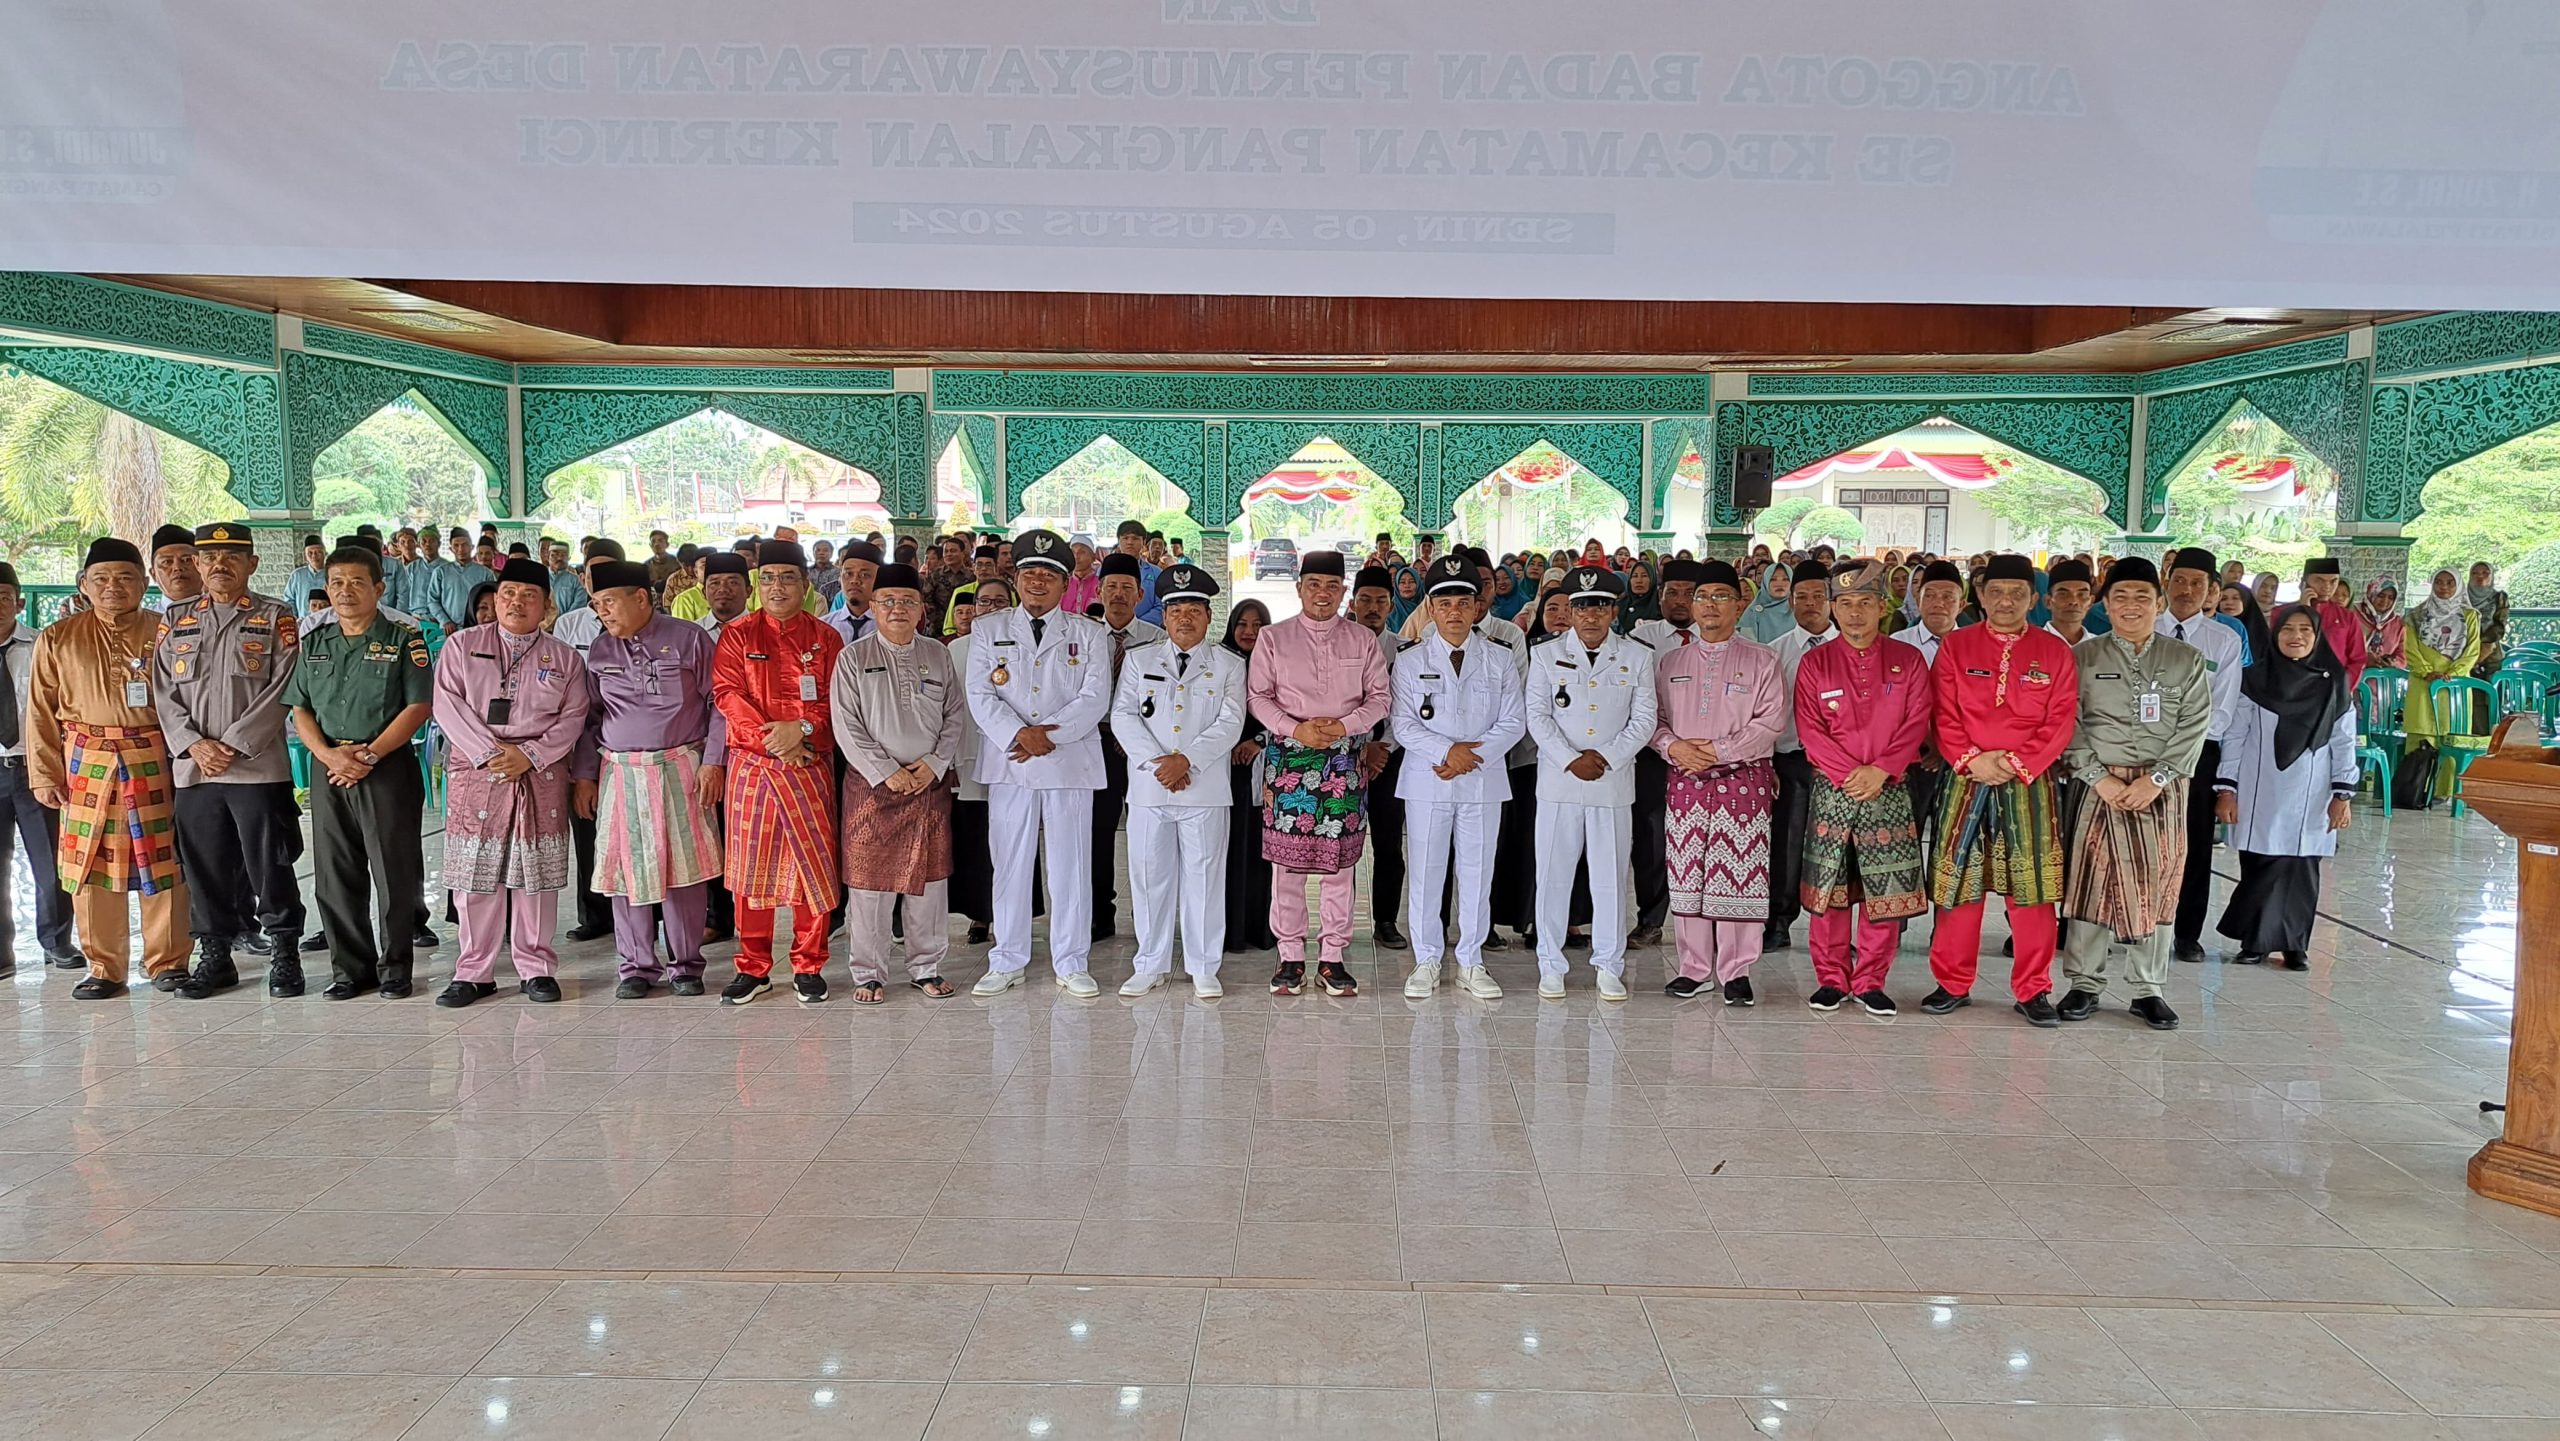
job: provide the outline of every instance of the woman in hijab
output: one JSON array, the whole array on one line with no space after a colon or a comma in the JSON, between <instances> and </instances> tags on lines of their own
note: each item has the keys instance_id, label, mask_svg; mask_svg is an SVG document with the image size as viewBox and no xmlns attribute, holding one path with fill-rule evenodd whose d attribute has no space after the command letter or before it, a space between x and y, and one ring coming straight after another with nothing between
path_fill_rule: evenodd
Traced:
<instances>
[{"instance_id":1,"label":"woman in hijab","mask_svg":"<svg viewBox=\"0 0 2560 1441\"><path fill-rule=\"evenodd\" d=\"M1521 578L1510 562L1495 566L1493 573L1493 598L1489 612L1499 619L1514 620L1530 598Z\"/></svg>"},{"instance_id":2,"label":"woman in hijab","mask_svg":"<svg viewBox=\"0 0 2560 1441\"><path fill-rule=\"evenodd\" d=\"M1419 573L1414 567L1407 565L1398 568L1395 575L1395 593L1390 605L1386 628L1389 633L1399 633L1407 621L1421 606ZM1230 614L1230 639L1233 634L1234 614Z\"/></svg>"},{"instance_id":3,"label":"woman in hijab","mask_svg":"<svg viewBox=\"0 0 2560 1441\"><path fill-rule=\"evenodd\" d=\"M2243 672L2242 691L2221 750L2216 801L2217 820L2231 827L2230 843L2239 855L2240 878L2217 929L2240 947L2240 964L2260 964L2275 956L2286 970L2305 970L2318 893L2321 858L2335 854L2337 833L2351 824L2349 799L2358 785L2356 716L2344 666L2327 645L2317 612L2298 603L2276 612L2270 651Z\"/></svg>"},{"instance_id":4,"label":"woman in hijab","mask_svg":"<svg viewBox=\"0 0 2560 1441\"><path fill-rule=\"evenodd\" d=\"M1539 590L1534 605L1525 612L1527 623L1523 628L1524 637L1533 647L1540 641L1570 628L1568 600L1560 579L1552 574Z\"/></svg>"},{"instance_id":5,"label":"woman in hijab","mask_svg":"<svg viewBox=\"0 0 2560 1441\"><path fill-rule=\"evenodd\" d=\"M1787 566L1781 561L1773 559L1762 571L1759 578L1759 589L1744 613L1739 632L1761 644L1768 644L1785 635L1796 623L1788 605L1790 578Z\"/></svg>"},{"instance_id":6,"label":"woman in hijab","mask_svg":"<svg viewBox=\"0 0 2560 1441\"><path fill-rule=\"evenodd\" d=\"M1225 948L1229 951L1259 952L1273 949L1277 943L1270 926L1272 867L1262 854L1262 753L1268 733L1248 709L1244 729L1232 754L1230 777L1232 803L1225 882L1226 928ZM1231 609L1222 644L1248 663L1260 631L1271 623L1271 612L1262 601L1241 599ZM1399 589L1412 574L1409 568L1400 576Z\"/></svg>"},{"instance_id":7,"label":"woman in hijab","mask_svg":"<svg viewBox=\"0 0 2560 1441\"><path fill-rule=\"evenodd\" d=\"M2255 578L2252 589L2262 611L2273 611L2278 605L2279 578L2273 571L2262 571Z\"/></svg>"},{"instance_id":8,"label":"woman in hijab","mask_svg":"<svg viewBox=\"0 0 2560 1441\"><path fill-rule=\"evenodd\" d=\"M2267 659L2273 649L2266 617L2258 606L2253 591L2239 584L2223 584L2216 608L2217 617L2239 629L2243 642L2243 666L2254 666Z\"/></svg>"},{"instance_id":9,"label":"woman in hijab","mask_svg":"<svg viewBox=\"0 0 2560 1441\"><path fill-rule=\"evenodd\" d=\"M2403 707L2404 731L2411 746L2437 740L2451 731L2447 719L2438 715L2427 687L2433 680L2469 677L2478 659L2480 647L2480 617L2466 602L2456 573L2448 568L2436 571L2429 596L2408 613L2403 640L2403 658L2408 677L2408 692ZM2437 784L2440 792L2449 786L2452 776L2450 756L2440 760Z\"/></svg>"},{"instance_id":10,"label":"woman in hijab","mask_svg":"<svg viewBox=\"0 0 2560 1441\"><path fill-rule=\"evenodd\" d=\"M2389 580L2377 580L2368 584L2365 596L2353 610L2364 631L2369 666L2399 668L2404 665L2404 640L2406 623L2397 608L2398 590Z\"/></svg>"},{"instance_id":11,"label":"woman in hijab","mask_svg":"<svg viewBox=\"0 0 2560 1441\"><path fill-rule=\"evenodd\" d=\"M2508 594L2495 585L2495 568L2485 561L2472 563L2464 593L2465 604L2479 617L2480 652L2472 672L2476 679L2493 679L2504 660L2504 639L2508 629L2510 612Z\"/></svg>"},{"instance_id":12,"label":"woman in hijab","mask_svg":"<svg viewBox=\"0 0 2560 1441\"><path fill-rule=\"evenodd\" d=\"M1894 634L1917 622L1916 602L1910 594L1913 571L1911 565L1896 563L1888 568L1886 579L1888 597L1891 613L1885 624L1886 634Z\"/></svg>"},{"instance_id":13,"label":"woman in hijab","mask_svg":"<svg viewBox=\"0 0 2560 1441\"><path fill-rule=\"evenodd\" d=\"M1644 621L1660 617L1660 610L1655 569L1649 564L1639 561L1628 574L1625 595L1618 611L1615 627L1618 634L1628 634Z\"/></svg>"}]
</instances>

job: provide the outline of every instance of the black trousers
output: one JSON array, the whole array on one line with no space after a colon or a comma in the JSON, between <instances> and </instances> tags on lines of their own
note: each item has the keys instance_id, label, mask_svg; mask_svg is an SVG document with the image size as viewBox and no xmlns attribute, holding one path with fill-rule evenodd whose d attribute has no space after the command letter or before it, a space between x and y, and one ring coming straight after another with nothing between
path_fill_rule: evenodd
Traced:
<instances>
[{"instance_id":1,"label":"black trousers","mask_svg":"<svg viewBox=\"0 0 2560 1441\"><path fill-rule=\"evenodd\" d=\"M199 941L230 942L261 930L277 945L279 955L288 954L304 933L307 917L294 872L304 849L300 821L289 781L266 783L201 782L175 791L174 812L181 866L188 885L191 935Z\"/></svg>"},{"instance_id":2,"label":"black trousers","mask_svg":"<svg viewBox=\"0 0 2560 1441\"><path fill-rule=\"evenodd\" d=\"M1106 777L1104 787L1093 797L1090 838L1090 891L1093 933L1097 935L1116 929L1116 853L1128 786L1127 758L1117 742L1105 733L1102 746Z\"/></svg>"},{"instance_id":3,"label":"black trousers","mask_svg":"<svg viewBox=\"0 0 2560 1441\"><path fill-rule=\"evenodd\" d=\"M1637 753L1631 844L1635 894L1635 926L1657 929L1666 923L1670 896L1668 880L1666 827L1669 763L1649 747Z\"/></svg>"},{"instance_id":4,"label":"black trousers","mask_svg":"<svg viewBox=\"0 0 2560 1441\"><path fill-rule=\"evenodd\" d=\"M596 893L592 887L596 856L596 826L593 820L572 816L576 921L577 927L607 932L612 930L612 917L609 899Z\"/></svg>"},{"instance_id":5,"label":"black trousers","mask_svg":"<svg viewBox=\"0 0 2560 1441\"><path fill-rule=\"evenodd\" d=\"M311 793L315 900L330 947L334 979L371 987L384 978L408 979L415 958L414 928L420 918L424 863L420 830L424 801L423 778L415 764L381 766L354 787L338 787L319 775Z\"/></svg>"},{"instance_id":6,"label":"black trousers","mask_svg":"<svg viewBox=\"0 0 2560 1441\"><path fill-rule=\"evenodd\" d=\"M1538 864L1536 853L1537 768L1534 762L1507 770L1510 797L1501 806L1495 858L1491 881L1491 921L1525 933L1534 927ZM1452 888L1444 888L1442 893L1446 898Z\"/></svg>"},{"instance_id":7,"label":"black trousers","mask_svg":"<svg viewBox=\"0 0 2560 1441\"><path fill-rule=\"evenodd\" d=\"M23 757L0 758L0 957L14 957L15 927L7 865L12 846L23 844L33 884L37 936L44 955L51 957L76 954L70 896L59 887L57 864L60 812L39 805L29 788Z\"/></svg>"},{"instance_id":8,"label":"black trousers","mask_svg":"<svg viewBox=\"0 0 2560 1441\"><path fill-rule=\"evenodd\" d=\"M947 888L948 908L980 926L990 925L993 919L991 854L989 844L989 810L987 801L954 799L952 814L954 869Z\"/></svg>"},{"instance_id":9,"label":"black trousers","mask_svg":"<svg viewBox=\"0 0 2560 1441\"><path fill-rule=\"evenodd\" d=\"M1809 800L1816 773L1802 749L1777 753L1773 758L1779 784L1771 827L1770 901L1769 930L1788 930L1802 913L1800 888L1809 815Z\"/></svg>"},{"instance_id":10,"label":"black trousers","mask_svg":"<svg viewBox=\"0 0 2560 1441\"><path fill-rule=\"evenodd\" d=\"M2174 939L2178 944L2199 943L2206 922L2211 890L2216 821L2213 779L2218 773L2220 743L2208 740L2204 745L2187 796L2186 837L2187 849L2174 927Z\"/></svg>"},{"instance_id":11,"label":"black trousers","mask_svg":"<svg viewBox=\"0 0 2560 1441\"><path fill-rule=\"evenodd\" d=\"M1400 748L1392 750L1380 774L1367 788L1368 824L1375 857L1371 895L1373 927L1396 925L1407 887L1405 842L1406 820L1404 802L1393 793L1406 753ZM1266 903L1263 927L1268 926Z\"/></svg>"}]
</instances>

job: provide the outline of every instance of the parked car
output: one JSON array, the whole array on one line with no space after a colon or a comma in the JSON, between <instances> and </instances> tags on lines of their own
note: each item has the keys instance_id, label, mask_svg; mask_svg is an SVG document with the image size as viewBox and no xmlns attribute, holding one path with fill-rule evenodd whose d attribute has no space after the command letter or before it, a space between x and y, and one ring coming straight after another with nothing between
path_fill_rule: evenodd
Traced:
<instances>
[{"instance_id":1,"label":"parked car","mask_svg":"<svg viewBox=\"0 0 2560 1441\"><path fill-rule=\"evenodd\" d=\"M1252 577L1257 580L1269 578L1294 578L1300 569L1297 546L1287 538L1269 537L1257 541L1252 560Z\"/></svg>"}]
</instances>

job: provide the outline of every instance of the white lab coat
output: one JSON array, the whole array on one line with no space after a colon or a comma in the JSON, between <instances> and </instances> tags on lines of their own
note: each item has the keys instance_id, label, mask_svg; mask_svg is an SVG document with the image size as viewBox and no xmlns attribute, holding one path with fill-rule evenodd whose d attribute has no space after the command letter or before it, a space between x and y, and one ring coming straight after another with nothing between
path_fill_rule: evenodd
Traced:
<instances>
[{"instance_id":1,"label":"white lab coat","mask_svg":"<svg viewBox=\"0 0 2560 1441\"><path fill-rule=\"evenodd\" d=\"M2325 744L2305 750L2290 769L2278 769L2274 755L2275 715L2243 695L2239 700L2220 752L2218 788L2237 792L2239 819L2228 840L2234 850L2281 856L2332 856L2336 849L2336 833L2327 827L2327 810L2333 796L2353 793L2360 775L2356 754L2356 716L2352 706L2341 715Z\"/></svg>"}]
</instances>

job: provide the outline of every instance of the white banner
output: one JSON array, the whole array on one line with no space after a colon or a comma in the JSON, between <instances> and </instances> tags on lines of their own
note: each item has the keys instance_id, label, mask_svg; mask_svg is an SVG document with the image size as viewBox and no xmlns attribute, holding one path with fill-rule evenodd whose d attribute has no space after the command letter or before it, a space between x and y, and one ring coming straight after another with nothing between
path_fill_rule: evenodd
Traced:
<instances>
[{"instance_id":1,"label":"white banner","mask_svg":"<svg viewBox=\"0 0 2560 1441\"><path fill-rule=\"evenodd\" d=\"M999 0L723 0L412 0L0 0L0 268L103 271L1183 292L2422 308L2560 308L2560 4L2550 0Z\"/></svg>"}]
</instances>

